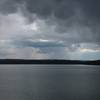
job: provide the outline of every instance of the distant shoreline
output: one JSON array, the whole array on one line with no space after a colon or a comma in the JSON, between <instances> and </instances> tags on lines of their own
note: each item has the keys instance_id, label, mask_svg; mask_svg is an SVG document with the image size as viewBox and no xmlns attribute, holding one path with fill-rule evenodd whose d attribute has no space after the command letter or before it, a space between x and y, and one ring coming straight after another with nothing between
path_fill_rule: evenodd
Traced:
<instances>
[{"instance_id":1,"label":"distant shoreline","mask_svg":"<svg viewBox=\"0 0 100 100\"><path fill-rule=\"evenodd\" d=\"M36 60L32 59L31 60L29 59L30 60L26 59L0 59L0 64L73 64L73 65L77 64L88 65L100 65L100 60L91 61L87 61L73 60L65 60L51 59L53 60L48 59L38 60L34 59Z\"/></svg>"}]
</instances>

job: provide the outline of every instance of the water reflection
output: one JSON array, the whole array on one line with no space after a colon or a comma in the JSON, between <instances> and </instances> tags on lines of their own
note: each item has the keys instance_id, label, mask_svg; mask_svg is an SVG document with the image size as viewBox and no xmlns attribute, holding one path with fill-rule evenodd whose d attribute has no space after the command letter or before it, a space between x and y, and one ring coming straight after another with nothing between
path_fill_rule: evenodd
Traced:
<instances>
[{"instance_id":1,"label":"water reflection","mask_svg":"<svg viewBox=\"0 0 100 100\"><path fill-rule=\"evenodd\" d=\"M0 65L0 100L100 100L100 70L99 66L80 66L62 65L39 65Z\"/></svg>"}]
</instances>

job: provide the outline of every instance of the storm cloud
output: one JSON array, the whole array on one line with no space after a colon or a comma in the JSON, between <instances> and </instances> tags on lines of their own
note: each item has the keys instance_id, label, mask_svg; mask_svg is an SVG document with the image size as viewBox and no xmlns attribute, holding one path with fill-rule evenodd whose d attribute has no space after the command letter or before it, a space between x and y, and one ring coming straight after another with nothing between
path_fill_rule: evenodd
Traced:
<instances>
[{"instance_id":1,"label":"storm cloud","mask_svg":"<svg viewBox=\"0 0 100 100\"><path fill-rule=\"evenodd\" d=\"M36 20L36 16L41 19L45 20L45 23L48 25L54 25L56 26L55 31L59 33L64 33L73 35L73 38L76 38L74 37L76 34L76 37L79 36L79 38L83 37L83 42L89 40L90 42L94 39L95 41L99 42L100 38L99 32L100 32L99 28L100 26L100 14L99 9L100 11L100 5L99 7L100 1L98 0L62 0L26 0L1 0L0 3L0 12L4 14L8 14L15 13L20 9L20 11L25 18L26 16L29 21L30 19L32 23L33 22L32 19L35 20Z\"/></svg>"},{"instance_id":2,"label":"storm cloud","mask_svg":"<svg viewBox=\"0 0 100 100\"><path fill-rule=\"evenodd\" d=\"M17 52L21 48L27 52L30 52L29 48L32 49L33 47L36 54L40 53L42 55L46 54L46 57L51 58L59 58L74 59L75 56L72 55L76 54L80 55L79 53L86 55L87 55L87 51L91 57L91 53L95 55L100 53L100 11L99 13L100 7L100 1L98 0L1 0L0 3L0 42L3 40L12 40L13 44L9 46L15 46ZM7 55L6 50L5 51L4 49L5 53L0 53L0 55L3 54ZM85 56L84 55L84 59L88 58L89 57ZM95 59L100 57L96 55ZM28 47L28 50L24 49L24 48ZM81 55L80 60L83 55L82 55ZM26 57L24 58L30 58L28 57L24 56ZM9 48L8 51L10 50Z\"/></svg>"},{"instance_id":3,"label":"storm cloud","mask_svg":"<svg viewBox=\"0 0 100 100\"><path fill-rule=\"evenodd\" d=\"M95 19L100 18L100 12L99 14L100 5L99 7L100 1L98 0L41 0L43 1L39 0L1 0L0 4L2 5L0 6L2 11L4 12L11 13L9 12L13 13L12 12L16 11L17 8L19 4L20 6L24 4L25 8L31 13L36 13L37 15L44 16L44 17L51 16L53 13L56 17L60 18L64 19L63 18L67 19L69 17L73 16L75 12L77 9L82 10L85 15L90 17L90 16L94 18Z\"/></svg>"}]
</instances>

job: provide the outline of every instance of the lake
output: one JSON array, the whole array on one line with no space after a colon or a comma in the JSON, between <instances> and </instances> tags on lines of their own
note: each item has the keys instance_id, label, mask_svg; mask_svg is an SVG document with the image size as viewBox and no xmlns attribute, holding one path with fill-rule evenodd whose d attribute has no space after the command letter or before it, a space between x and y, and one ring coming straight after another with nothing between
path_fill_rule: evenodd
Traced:
<instances>
[{"instance_id":1,"label":"lake","mask_svg":"<svg viewBox=\"0 0 100 100\"><path fill-rule=\"evenodd\" d=\"M84 65L0 65L0 100L100 100L100 66Z\"/></svg>"}]
</instances>

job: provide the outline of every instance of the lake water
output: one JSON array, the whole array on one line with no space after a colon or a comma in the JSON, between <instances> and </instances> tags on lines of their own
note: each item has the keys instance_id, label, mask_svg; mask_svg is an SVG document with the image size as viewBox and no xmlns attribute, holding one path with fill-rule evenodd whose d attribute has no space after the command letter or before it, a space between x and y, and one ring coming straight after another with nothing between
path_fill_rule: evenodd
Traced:
<instances>
[{"instance_id":1,"label":"lake water","mask_svg":"<svg viewBox=\"0 0 100 100\"><path fill-rule=\"evenodd\" d=\"M93 66L75 65L0 65L0 100L100 100L100 66Z\"/></svg>"}]
</instances>

